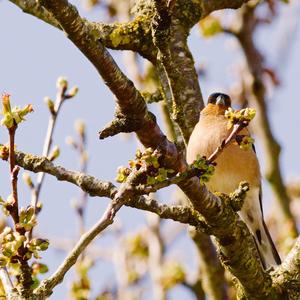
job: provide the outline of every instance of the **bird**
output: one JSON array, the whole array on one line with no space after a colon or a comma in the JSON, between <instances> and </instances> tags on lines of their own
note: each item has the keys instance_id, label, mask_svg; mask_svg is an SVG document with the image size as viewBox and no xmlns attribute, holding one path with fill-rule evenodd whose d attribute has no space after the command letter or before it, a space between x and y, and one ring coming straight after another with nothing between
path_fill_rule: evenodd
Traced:
<instances>
[{"instance_id":1,"label":"bird","mask_svg":"<svg viewBox=\"0 0 300 300\"><path fill-rule=\"evenodd\" d=\"M281 264L281 260L264 220L264 216L262 206L262 199L261 176L259 163L255 151L254 144L252 149L244 150L233 140L219 155L216 159L216 164L215 171L206 185L210 191L228 194L234 191L238 187L240 182L247 181L250 189L248 191L242 207L238 214L247 226L253 237L264 269L269 269ZM225 111L231 107L231 99L228 95L221 93L214 93L209 96L207 104L200 113L199 121L196 125L190 137L187 147L186 159L188 164L192 164L197 158L202 156L207 158L224 142L231 132L232 128L228 127L228 120L225 116ZM248 129L244 128L240 133L241 135L250 136Z\"/></svg>"}]
</instances>

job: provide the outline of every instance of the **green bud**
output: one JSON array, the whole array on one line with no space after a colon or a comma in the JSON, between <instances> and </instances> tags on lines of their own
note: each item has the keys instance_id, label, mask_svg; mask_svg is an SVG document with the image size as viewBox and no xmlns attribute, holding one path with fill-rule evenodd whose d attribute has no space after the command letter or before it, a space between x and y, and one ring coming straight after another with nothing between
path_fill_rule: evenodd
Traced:
<instances>
[{"instance_id":1,"label":"green bud","mask_svg":"<svg viewBox=\"0 0 300 300\"><path fill-rule=\"evenodd\" d=\"M142 153L140 149L137 149L136 153L135 154L136 158L139 159L142 157Z\"/></svg>"},{"instance_id":2,"label":"green bud","mask_svg":"<svg viewBox=\"0 0 300 300\"><path fill-rule=\"evenodd\" d=\"M41 263L35 262L32 265L33 273L36 274L40 273L41 274L47 273L49 269L48 269L47 265Z\"/></svg>"},{"instance_id":3,"label":"green bud","mask_svg":"<svg viewBox=\"0 0 300 300\"><path fill-rule=\"evenodd\" d=\"M17 239L19 240L15 240L14 242L12 242L15 252L16 251L22 246L23 242L21 239Z\"/></svg>"},{"instance_id":4,"label":"green bud","mask_svg":"<svg viewBox=\"0 0 300 300\"><path fill-rule=\"evenodd\" d=\"M81 120L77 120L75 123L75 129L80 136L83 137L85 134L85 125L83 121Z\"/></svg>"},{"instance_id":5,"label":"green bud","mask_svg":"<svg viewBox=\"0 0 300 300\"><path fill-rule=\"evenodd\" d=\"M68 82L66 78L62 76L58 78L57 81L56 85L58 89L66 90L68 87Z\"/></svg>"},{"instance_id":6,"label":"green bud","mask_svg":"<svg viewBox=\"0 0 300 300\"><path fill-rule=\"evenodd\" d=\"M22 109L17 106L12 109L11 110L9 98L10 97L6 96L2 98L3 100L3 112L2 110L3 117L1 120L1 125L8 127L6 128L10 128L16 124L16 125L20 123L25 120L25 116L29 113L33 112L33 109L31 104L26 105Z\"/></svg>"},{"instance_id":7,"label":"green bud","mask_svg":"<svg viewBox=\"0 0 300 300\"><path fill-rule=\"evenodd\" d=\"M17 107L19 106L14 107L12 111L12 116L16 124L22 123L21 122L26 120L25 117L27 114L33 112L33 109L31 104L29 104L25 106L22 108Z\"/></svg>"},{"instance_id":8,"label":"green bud","mask_svg":"<svg viewBox=\"0 0 300 300\"><path fill-rule=\"evenodd\" d=\"M134 268L130 268L130 270L128 270L126 276L127 274L127 280L129 284L133 284L133 283L137 282L140 277L140 275Z\"/></svg>"},{"instance_id":9,"label":"green bud","mask_svg":"<svg viewBox=\"0 0 300 300\"><path fill-rule=\"evenodd\" d=\"M5 92L2 96L2 114L4 115L8 113L10 114L11 112L10 95L6 93Z\"/></svg>"},{"instance_id":10,"label":"green bud","mask_svg":"<svg viewBox=\"0 0 300 300\"><path fill-rule=\"evenodd\" d=\"M125 182L131 171L129 168L121 167L119 167L117 171L118 172L117 174L116 181L121 183L124 182Z\"/></svg>"},{"instance_id":11,"label":"green bud","mask_svg":"<svg viewBox=\"0 0 300 300\"><path fill-rule=\"evenodd\" d=\"M34 250L32 254L33 254L34 258L38 259L42 258L41 257L38 252L37 250Z\"/></svg>"},{"instance_id":12,"label":"green bud","mask_svg":"<svg viewBox=\"0 0 300 300\"><path fill-rule=\"evenodd\" d=\"M149 250L147 242L145 238L145 236L140 233L127 237L126 240L126 248L127 248L130 255L144 259L148 257L149 255Z\"/></svg>"},{"instance_id":13,"label":"green bud","mask_svg":"<svg viewBox=\"0 0 300 300\"><path fill-rule=\"evenodd\" d=\"M28 206L26 210L26 219L29 220L34 216L35 211L33 206Z\"/></svg>"},{"instance_id":14,"label":"green bud","mask_svg":"<svg viewBox=\"0 0 300 300\"><path fill-rule=\"evenodd\" d=\"M68 93L68 97L71 98L76 96L79 90L78 86L75 86L71 88Z\"/></svg>"},{"instance_id":15,"label":"green bud","mask_svg":"<svg viewBox=\"0 0 300 300\"><path fill-rule=\"evenodd\" d=\"M8 204L12 205L14 202L15 201L14 198L13 194L10 194L7 199L6 202Z\"/></svg>"},{"instance_id":16,"label":"green bud","mask_svg":"<svg viewBox=\"0 0 300 300\"><path fill-rule=\"evenodd\" d=\"M12 268L14 272L13 273L17 275L18 274L20 274L20 266L21 266L19 261L16 261L12 262L12 260L9 264L9 268L10 267Z\"/></svg>"},{"instance_id":17,"label":"green bud","mask_svg":"<svg viewBox=\"0 0 300 300\"><path fill-rule=\"evenodd\" d=\"M22 175L23 180L29 187L33 187L33 183L31 178L29 174L30 173L24 172Z\"/></svg>"},{"instance_id":18,"label":"green bud","mask_svg":"<svg viewBox=\"0 0 300 300\"><path fill-rule=\"evenodd\" d=\"M147 185L154 185L156 182L155 178L152 176L147 176Z\"/></svg>"},{"instance_id":19,"label":"green bud","mask_svg":"<svg viewBox=\"0 0 300 300\"><path fill-rule=\"evenodd\" d=\"M17 254L15 250L14 243L12 242L8 242L4 244L2 248L3 248L2 250L2 254L7 257L10 257Z\"/></svg>"},{"instance_id":20,"label":"green bud","mask_svg":"<svg viewBox=\"0 0 300 300\"><path fill-rule=\"evenodd\" d=\"M12 232L12 228L11 228L7 226L7 227L4 228L1 234L1 236L4 235L2 236L6 236L6 235L11 233Z\"/></svg>"},{"instance_id":21,"label":"green bud","mask_svg":"<svg viewBox=\"0 0 300 300\"><path fill-rule=\"evenodd\" d=\"M33 227L37 225L37 221L34 208L33 206L28 206L26 209L22 208L20 210L19 216L20 214L18 226L25 229L26 231L30 231Z\"/></svg>"},{"instance_id":22,"label":"green bud","mask_svg":"<svg viewBox=\"0 0 300 300\"><path fill-rule=\"evenodd\" d=\"M55 113L55 105L52 99L48 97L46 97L45 96L44 101L46 104L49 110L52 115L55 115L56 111Z\"/></svg>"},{"instance_id":23,"label":"green bud","mask_svg":"<svg viewBox=\"0 0 300 300\"><path fill-rule=\"evenodd\" d=\"M30 287L32 291L33 290L36 289L39 285L40 284L40 280L35 276L32 276L33 283L32 284Z\"/></svg>"},{"instance_id":24,"label":"green bud","mask_svg":"<svg viewBox=\"0 0 300 300\"><path fill-rule=\"evenodd\" d=\"M219 20L215 17L210 15L200 21L199 23L202 35L205 37L211 37L221 32L222 32L222 27Z\"/></svg>"},{"instance_id":25,"label":"green bud","mask_svg":"<svg viewBox=\"0 0 300 300\"><path fill-rule=\"evenodd\" d=\"M15 238L14 237L13 233L8 233L5 237L5 242L9 242L14 241Z\"/></svg>"},{"instance_id":26,"label":"green bud","mask_svg":"<svg viewBox=\"0 0 300 300\"><path fill-rule=\"evenodd\" d=\"M34 239L31 241L34 246L35 246L37 250L44 251L48 249L49 245L49 241L46 239L36 238L38 239Z\"/></svg>"},{"instance_id":27,"label":"green bud","mask_svg":"<svg viewBox=\"0 0 300 300\"><path fill-rule=\"evenodd\" d=\"M6 160L7 161L9 157L9 147L5 145L0 145L0 157L2 160Z\"/></svg>"},{"instance_id":28,"label":"green bud","mask_svg":"<svg viewBox=\"0 0 300 300\"><path fill-rule=\"evenodd\" d=\"M72 147L77 148L77 145L73 138L71 136L67 136L65 140L66 144L70 146L74 146Z\"/></svg>"},{"instance_id":29,"label":"green bud","mask_svg":"<svg viewBox=\"0 0 300 300\"><path fill-rule=\"evenodd\" d=\"M42 210L43 206L42 202L39 201L36 206L36 213L38 213Z\"/></svg>"},{"instance_id":30,"label":"green bud","mask_svg":"<svg viewBox=\"0 0 300 300\"><path fill-rule=\"evenodd\" d=\"M169 289L180 283L184 281L186 276L185 272L183 268L179 263L175 262L167 262L163 268L163 273L161 279L162 286L166 289Z\"/></svg>"},{"instance_id":31,"label":"green bud","mask_svg":"<svg viewBox=\"0 0 300 300\"><path fill-rule=\"evenodd\" d=\"M232 108L228 108L225 113L225 117L229 120L228 126L229 130L234 124L245 122L248 123L254 118L256 113L255 109L249 108L247 108L239 110L233 110Z\"/></svg>"},{"instance_id":32,"label":"green bud","mask_svg":"<svg viewBox=\"0 0 300 300\"><path fill-rule=\"evenodd\" d=\"M58 158L60 154L60 150L58 146L55 146L52 151L48 157L49 160L52 161L53 161Z\"/></svg>"},{"instance_id":33,"label":"green bud","mask_svg":"<svg viewBox=\"0 0 300 300\"><path fill-rule=\"evenodd\" d=\"M253 144L254 144L254 139L252 137L248 136L244 136L240 142L238 143L241 149L245 150L249 150L251 149Z\"/></svg>"},{"instance_id":34,"label":"green bud","mask_svg":"<svg viewBox=\"0 0 300 300\"><path fill-rule=\"evenodd\" d=\"M89 157L88 152L87 151L83 151L81 156L80 159L81 163L83 163L87 162L87 161Z\"/></svg>"},{"instance_id":35,"label":"green bud","mask_svg":"<svg viewBox=\"0 0 300 300\"><path fill-rule=\"evenodd\" d=\"M32 257L32 252L28 251L27 251L23 257L24 260L30 260Z\"/></svg>"},{"instance_id":36,"label":"green bud","mask_svg":"<svg viewBox=\"0 0 300 300\"><path fill-rule=\"evenodd\" d=\"M20 235L16 237L16 241L21 243L25 242L26 238L25 236L21 235Z\"/></svg>"},{"instance_id":37,"label":"green bud","mask_svg":"<svg viewBox=\"0 0 300 300\"><path fill-rule=\"evenodd\" d=\"M6 266L8 263L8 258L5 256L1 254L0 255L0 266L1 268Z\"/></svg>"},{"instance_id":38,"label":"green bud","mask_svg":"<svg viewBox=\"0 0 300 300\"><path fill-rule=\"evenodd\" d=\"M24 120L24 116L34 111L32 105L33 104L27 104L27 105L23 107L23 108L19 110L19 115L21 119L22 117L22 120Z\"/></svg>"},{"instance_id":39,"label":"green bud","mask_svg":"<svg viewBox=\"0 0 300 300\"><path fill-rule=\"evenodd\" d=\"M8 129L12 127L14 124L14 120L11 113L5 113L3 118L2 118L0 122L1 126L4 126L8 128Z\"/></svg>"}]
</instances>

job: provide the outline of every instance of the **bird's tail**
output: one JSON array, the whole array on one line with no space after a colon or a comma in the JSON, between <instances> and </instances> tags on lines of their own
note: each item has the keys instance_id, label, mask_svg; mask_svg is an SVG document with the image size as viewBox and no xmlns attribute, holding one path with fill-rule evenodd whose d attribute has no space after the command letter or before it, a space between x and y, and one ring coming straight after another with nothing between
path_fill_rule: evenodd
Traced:
<instances>
[{"instance_id":1,"label":"bird's tail","mask_svg":"<svg viewBox=\"0 0 300 300\"><path fill-rule=\"evenodd\" d=\"M247 225L254 238L261 260L262 264L265 269L269 269L270 267L280 265L281 261L280 257L273 242L267 227L264 221L263 211L262 206L262 200L261 189L256 188L252 188L248 193L243 206L239 214L244 221Z\"/></svg>"},{"instance_id":2,"label":"bird's tail","mask_svg":"<svg viewBox=\"0 0 300 300\"><path fill-rule=\"evenodd\" d=\"M265 269L267 269L273 266L279 265L281 264L281 260L267 227L264 221L262 221L262 225L261 228L256 230L254 234L254 237L259 254L263 265Z\"/></svg>"}]
</instances>

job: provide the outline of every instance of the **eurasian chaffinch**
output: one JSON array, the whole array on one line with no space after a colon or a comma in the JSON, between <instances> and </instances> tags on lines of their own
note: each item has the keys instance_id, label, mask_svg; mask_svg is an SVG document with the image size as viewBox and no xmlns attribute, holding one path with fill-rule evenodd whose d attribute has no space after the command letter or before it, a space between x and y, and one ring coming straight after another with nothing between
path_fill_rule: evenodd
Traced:
<instances>
[{"instance_id":1,"label":"eurasian chaffinch","mask_svg":"<svg viewBox=\"0 0 300 300\"><path fill-rule=\"evenodd\" d=\"M217 158L215 171L207 185L208 189L213 192L217 191L228 194L234 191L238 186L241 181L248 181L250 189L248 192L242 208L239 212L241 219L245 222L253 236L264 268L268 268L281 263L280 259L263 218L262 203L261 178L259 165L255 151L255 149L245 150L241 149L237 143L233 141L223 150ZM187 149L187 162L190 164L194 162L199 155L209 157L215 150L227 138L231 131L228 127L228 119L225 118L225 112L231 105L231 100L228 95L220 93L215 93L209 96L207 106L201 111L200 118L191 135ZM240 134L250 136L248 131L245 127Z\"/></svg>"}]
</instances>

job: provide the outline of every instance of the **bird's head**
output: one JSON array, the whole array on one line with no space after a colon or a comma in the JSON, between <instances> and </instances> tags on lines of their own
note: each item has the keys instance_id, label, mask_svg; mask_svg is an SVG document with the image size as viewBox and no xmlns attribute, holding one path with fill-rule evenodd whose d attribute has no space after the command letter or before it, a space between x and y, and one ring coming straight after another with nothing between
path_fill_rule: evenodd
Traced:
<instances>
[{"instance_id":1,"label":"bird's head","mask_svg":"<svg viewBox=\"0 0 300 300\"><path fill-rule=\"evenodd\" d=\"M208 102L206 107L202 110L201 114L208 115L224 115L225 111L231 106L231 99L228 95L221 93L212 93L208 98Z\"/></svg>"}]
</instances>

